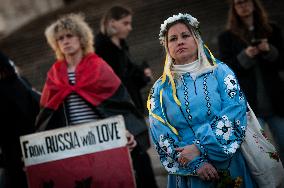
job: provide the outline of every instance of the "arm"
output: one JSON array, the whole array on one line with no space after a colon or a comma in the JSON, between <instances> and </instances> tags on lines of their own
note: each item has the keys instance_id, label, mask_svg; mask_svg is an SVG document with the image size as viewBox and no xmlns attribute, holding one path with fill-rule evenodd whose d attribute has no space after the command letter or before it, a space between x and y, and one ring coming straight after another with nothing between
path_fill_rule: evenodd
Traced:
<instances>
[{"instance_id":1,"label":"arm","mask_svg":"<svg viewBox=\"0 0 284 188\"><path fill-rule=\"evenodd\" d=\"M214 117L213 121L197 126L196 130L194 130L199 143L205 147L205 151L207 155L209 160L222 162L227 160L232 157L240 146L244 138L245 134L246 124L247 126L246 117L246 101L240 89L239 85L233 72L224 64L220 63L214 72L216 78L218 82L218 90L220 95L221 101L221 109ZM199 144L196 145L200 148Z\"/></svg>"},{"instance_id":2,"label":"arm","mask_svg":"<svg viewBox=\"0 0 284 188\"><path fill-rule=\"evenodd\" d=\"M150 113L149 117L150 123L150 129L151 135L157 151L160 156L160 160L162 164L168 172L172 174L189 175L197 175L197 170L204 165L207 161L205 156L198 156L194 158L191 162L184 164L179 160L180 156L180 152L176 149L188 145L180 140L179 136L174 133L170 127L165 124L163 119L161 106L159 100L159 86L158 88L159 83L156 83L152 89L150 95ZM157 118L158 116L162 119Z\"/></svg>"},{"instance_id":3,"label":"arm","mask_svg":"<svg viewBox=\"0 0 284 188\"><path fill-rule=\"evenodd\" d=\"M269 65L271 65L271 62L279 71L279 69L284 70L283 55L281 52L283 52L284 48L283 43L283 38L281 29L275 24L271 24L272 29L272 33L268 38L268 43L271 51L269 54L265 54L265 52L262 57L269 62Z\"/></svg>"}]
</instances>

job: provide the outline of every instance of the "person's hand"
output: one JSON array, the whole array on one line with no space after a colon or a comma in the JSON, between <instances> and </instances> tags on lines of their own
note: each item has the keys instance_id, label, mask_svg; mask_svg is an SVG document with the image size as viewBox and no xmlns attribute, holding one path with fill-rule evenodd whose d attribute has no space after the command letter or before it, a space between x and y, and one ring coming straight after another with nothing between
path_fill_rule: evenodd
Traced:
<instances>
[{"instance_id":1,"label":"person's hand","mask_svg":"<svg viewBox=\"0 0 284 188\"><path fill-rule=\"evenodd\" d=\"M250 57L251 58L255 57L258 53L259 55L259 49L255 46L248 46L245 50L246 55Z\"/></svg>"},{"instance_id":2,"label":"person's hand","mask_svg":"<svg viewBox=\"0 0 284 188\"><path fill-rule=\"evenodd\" d=\"M260 51L267 52L270 50L270 47L267 39L262 39L261 42L257 47Z\"/></svg>"},{"instance_id":3,"label":"person's hand","mask_svg":"<svg viewBox=\"0 0 284 188\"><path fill-rule=\"evenodd\" d=\"M136 140L135 140L133 135L128 131L126 131L127 142L127 146L130 151L131 151L135 148L137 144Z\"/></svg>"},{"instance_id":4,"label":"person's hand","mask_svg":"<svg viewBox=\"0 0 284 188\"><path fill-rule=\"evenodd\" d=\"M178 162L182 164L182 165L186 165L187 163L192 161L195 157L200 156L200 152L196 145L195 144L189 145L188 145L184 147L174 149L179 152L180 152L180 155L178 159Z\"/></svg>"},{"instance_id":5,"label":"person's hand","mask_svg":"<svg viewBox=\"0 0 284 188\"><path fill-rule=\"evenodd\" d=\"M200 178L205 181L214 181L219 179L219 176L217 171L214 166L209 163L205 163L204 165L197 170L197 173Z\"/></svg>"},{"instance_id":6,"label":"person's hand","mask_svg":"<svg viewBox=\"0 0 284 188\"><path fill-rule=\"evenodd\" d=\"M149 68L145 68L144 71L144 75L148 77L152 80L153 76L152 74L152 70Z\"/></svg>"}]
</instances>

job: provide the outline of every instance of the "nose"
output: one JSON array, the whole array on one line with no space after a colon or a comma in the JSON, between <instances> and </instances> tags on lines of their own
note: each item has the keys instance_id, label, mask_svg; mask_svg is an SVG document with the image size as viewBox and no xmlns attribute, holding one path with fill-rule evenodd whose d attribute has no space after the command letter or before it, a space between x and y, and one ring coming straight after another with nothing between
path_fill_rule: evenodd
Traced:
<instances>
[{"instance_id":1,"label":"nose","mask_svg":"<svg viewBox=\"0 0 284 188\"><path fill-rule=\"evenodd\" d=\"M184 43L184 39L183 41L182 37L178 37L177 42L178 45L183 45Z\"/></svg>"},{"instance_id":2,"label":"nose","mask_svg":"<svg viewBox=\"0 0 284 188\"><path fill-rule=\"evenodd\" d=\"M132 25L128 25L128 30L131 31L132 31Z\"/></svg>"}]
</instances>

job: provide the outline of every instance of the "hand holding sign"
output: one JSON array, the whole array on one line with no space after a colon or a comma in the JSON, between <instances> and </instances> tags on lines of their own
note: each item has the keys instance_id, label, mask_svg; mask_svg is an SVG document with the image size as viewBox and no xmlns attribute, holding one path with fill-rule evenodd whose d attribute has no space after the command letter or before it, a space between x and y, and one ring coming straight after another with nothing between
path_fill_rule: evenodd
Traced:
<instances>
[{"instance_id":1,"label":"hand holding sign","mask_svg":"<svg viewBox=\"0 0 284 188\"><path fill-rule=\"evenodd\" d=\"M136 140L135 140L133 135L128 131L126 130L127 145L128 149L131 151L135 148L137 144Z\"/></svg>"}]
</instances>

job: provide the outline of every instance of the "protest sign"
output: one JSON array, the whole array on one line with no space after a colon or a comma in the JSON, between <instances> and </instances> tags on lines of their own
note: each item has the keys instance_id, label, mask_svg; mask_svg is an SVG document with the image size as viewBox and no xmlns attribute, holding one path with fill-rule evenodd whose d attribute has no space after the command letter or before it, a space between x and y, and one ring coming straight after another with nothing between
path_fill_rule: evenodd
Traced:
<instances>
[{"instance_id":1,"label":"protest sign","mask_svg":"<svg viewBox=\"0 0 284 188\"><path fill-rule=\"evenodd\" d=\"M114 187L130 188L135 187L130 155L126 145L127 142L124 121L122 116L116 116L114 117L105 119L80 125L73 126L56 129L23 136L20 139L21 145L29 186L31 188L37 188L41 187L46 188L60 188L101 187L99 188Z\"/></svg>"}]
</instances>

